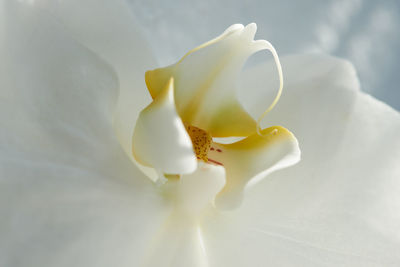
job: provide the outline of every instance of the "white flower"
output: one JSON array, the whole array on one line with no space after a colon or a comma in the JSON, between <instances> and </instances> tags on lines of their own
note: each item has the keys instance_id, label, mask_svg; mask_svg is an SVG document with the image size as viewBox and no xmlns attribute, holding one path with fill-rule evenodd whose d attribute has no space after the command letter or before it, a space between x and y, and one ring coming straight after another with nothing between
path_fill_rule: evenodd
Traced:
<instances>
[{"instance_id":1,"label":"white flower","mask_svg":"<svg viewBox=\"0 0 400 267\"><path fill-rule=\"evenodd\" d=\"M317 56L290 56L282 59L286 89L278 106L268 115L268 125L283 125L295 133L302 150L302 161L297 165L275 173L249 190L240 208L230 212L208 209L201 217L201 228L188 219L184 221L167 194L176 192L164 190L164 194L136 168L129 158L136 117L153 100L145 93L144 71L155 67L146 45L133 25L133 19L123 1L32 1L25 3L5 0L0 6L0 51L2 60L0 64L0 235L0 266L139 266L145 263L156 266L397 266L400 262L399 164L400 150L400 115L392 109L359 91L355 72L349 63L334 58ZM274 99L265 88L273 88L271 78L275 72L273 63L242 73L242 83L253 90L239 93L239 99L253 117L259 116L266 107L265 101Z\"/></svg>"},{"instance_id":2,"label":"white flower","mask_svg":"<svg viewBox=\"0 0 400 267\"><path fill-rule=\"evenodd\" d=\"M184 195L176 203L183 203L189 213L197 213L209 202L214 203L214 197L218 192L217 205L226 208L235 208L241 203L246 185L258 181L269 173L297 163L301 157L297 140L287 129L277 126L261 129L257 123L244 109L236 97L237 79L244 64L248 57L261 50L270 49L275 57L280 77L280 85L277 98L267 111L271 110L281 94L282 86L282 74L278 57L272 46L265 40L253 40L256 30L255 23L245 26L237 24L230 27L220 36L190 51L176 64L146 72L146 83L154 101L140 113L133 133L132 144L133 157L141 167L144 165L154 169L159 175L150 175L154 180L162 179L171 183L176 180ZM216 137L239 137L245 138L231 144L225 144L212 140ZM204 189L199 190L197 184L193 187L192 183L201 183Z\"/></svg>"}]
</instances>

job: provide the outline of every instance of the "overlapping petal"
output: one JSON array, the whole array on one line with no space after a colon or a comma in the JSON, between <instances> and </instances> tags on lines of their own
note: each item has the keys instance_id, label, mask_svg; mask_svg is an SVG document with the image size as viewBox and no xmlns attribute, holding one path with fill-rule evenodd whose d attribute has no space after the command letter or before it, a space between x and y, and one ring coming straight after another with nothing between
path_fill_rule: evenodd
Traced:
<instances>
[{"instance_id":1,"label":"overlapping petal","mask_svg":"<svg viewBox=\"0 0 400 267\"><path fill-rule=\"evenodd\" d=\"M255 121L242 107L241 103L236 98L238 77L246 60L255 52L265 49L271 50L277 67L280 85L278 96L273 103L279 99L282 87L282 76L280 63L274 48L265 40L253 41L257 26L253 23L246 26L236 24L231 26L220 36L190 51L176 64L146 72L146 84L155 102L159 101L160 95L165 95L165 85L169 80L174 79L174 104L180 117L188 127L189 135L193 142L197 158L209 163L223 166L227 172L227 182L219 199L219 206L234 208L240 204L245 186L251 181L259 180L270 172L295 164L300 158L300 152L296 138L287 130L282 127L271 128L263 131L265 135L259 132L259 126ZM164 138L158 137L160 141L156 141L158 131L148 129L148 133L142 126L141 136L148 136L147 142L139 141L134 142L134 151L136 146L143 151L153 151L160 149L173 153L178 151L178 145L179 139L177 134ZM212 137L225 137L246 136L245 140L228 145L213 143ZM170 119L153 120L153 124L161 125L166 122L165 128L174 126ZM158 156L168 159L163 153L152 153ZM146 165L156 168L162 168L155 163ZM274 104L266 111L259 114L265 114L272 108ZM172 145L162 147L160 143ZM249 85L245 85L246 91L250 89ZM252 179L257 175L259 179Z\"/></svg>"},{"instance_id":2,"label":"overlapping petal","mask_svg":"<svg viewBox=\"0 0 400 267\"><path fill-rule=\"evenodd\" d=\"M143 257L144 266L170 266L183 267L187 266L200 267L208 266L207 247L203 240L203 234L201 224L201 219L202 215L213 207L213 202L215 197L223 187L225 183L225 168L200 162L195 172L191 174L182 175L180 179L166 184L167 189L163 190L166 198L174 202L175 206L167 220L163 221L158 230L153 236L152 242L148 248L147 252Z\"/></svg>"},{"instance_id":3,"label":"overlapping petal","mask_svg":"<svg viewBox=\"0 0 400 267\"><path fill-rule=\"evenodd\" d=\"M245 111L236 97L237 85L237 79L245 62L250 56L258 51L271 48L269 44L263 40L254 41L254 36L256 32L256 25L253 23L246 26L236 24L231 26L220 36L190 51L177 63L167 67L146 72L146 84L153 98L157 96L171 76L175 78L175 94L177 109L182 119L186 123L208 131L213 137L246 136L254 133L256 126L255 120Z\"/></svg>"},{"instance_id":4,"label":"overlapping petal","mask_svg":"<svg viewBox=\"0 0 400 267\"><path fill-rule=\"evenodd\" d=\"M156 191L152 183L134 167L121 148L112 126L112 114L118 94L118 78L108 63L71 38L64 26L46 12L33 6L14 1L0 3L0 54L2 59L0 63L0 208L0 266L28 266L32 267L55 266L136 266L143 255L147 243L169 211L168 203Z\"/></svg>"},{"instance_id":5,"label":"overlapping petal","mask_svg":"<svg viewBox=\"0 0 400 267\"><path fill-rule=\"evenodd\" d=\"M243 205L237 212L224 214L215 220L206 220L204 232L208 233L205 237L212 266L228 265L233 266L257 266L260 262L275 266L396 266L400 261L398 254L400 217L398 213L400 200L399 166L397 160L400 156L400 116L396 111L358 90L358 81L353 68L348 62L325 56L303 56L282 57L286 82L285 92L278 106L268 115L268 123L282 123L294 131L301 145L303 159L296 166L271 174L268 179L249 190ZM273 63L253 71L253 77L258 77L262 82L266 69L273 69ZM254 108L254 112L261 110L262 100L249 100L243 106ZM258 91L258 99L269 96L264 90ZM252 249L245 249L250 243Z\"/></svg>"},{"instance_id":6,"label":"overlapping petal","mask_svg":"<svg viewBox=\"0 0 400 267\"><path fill-rule=\"evenodd\" d=\"M147 44L142 38L140 30L135 26L135 20L126 1L120 0L111 1L103 0L75 0L63 1L39 0L35 6L44 10L52 15L63 24L69 35L94 52L112 67L118 79L118 100L114 114L114 127L118 138L123 148L129 157L133 160L132 153L132 137L136 120L141 110L151 101L151 97L145 90L145 83L143 78L146 70L154 66L155 62ZM151 169L146 171L151 177Z\"/></svg>"},{"instance_id":7,"label":"overlapping petal","mask_svg":"<svg viewBox=\"0 0 400 267\"><path fill-rule=\"evenodd\" d=\"M161 179L163 178L164 174L173 174L178 175L191 173L195 171L197 167L197 159L193 149L192 142L181 120L176 111L174 99L174 89L173 78L168 82L164 89L149 106L142 110L136 123L135 130L133 136L133 154L138 163L148 167L155 168Z\"/></svg>"},{"instance_id":8,"label":"overlapping petal","mask_svg":"<svg viewBox=\"0 0 400 267\"><path fill-rule=\"evenodd\" d=\"M170 199L158 193L152 183L143 177L122 152L112 129L111 113L119 82L124 80L120 74L111 70L112 57L103 59L110 60L109 64L76 42L66 37L65 28L41 12L11 2L1 6L1 15L0 72L1 93L0 98L1 149L0 224L0 266L136 266L149 251L155 236L172 213ZM358 91L358 82L350 64L335 59L316 56L287 57L283 60L287 89L282 100L265 123L282 124L296 133L302 148L302 162L293 168L276 172L252 189L239 211L223 213L207 210L207 217L202 220L203 240L199 239L197 226L179 220L165 229L167 237L156 243L159 248L167 248L162 255L170 258L164 262L186 266L196 263L213 266L257 266L266 264L277 266L397 266L399 262L399 171L400 146L399 142L400 122L399 114L385 105ZM265 90L266 81L253 96L243 97L243 105L252 114L259 115L270 95ZM202 209L223 184L221 168L210 171L217 173L218 181L207 180L213 188L198 201L195 194L192 203ZM183 182L196 193L198 178L195 173ZM261 82L266 75L263 67L253 73Z\"/></svg>"},{"instance_id":9,"label":"overlapping petal","mask_svg":"<svg viewBox=\"0 0 400 267\"><path fill-rule=\"evenodd\" d=\"M213 148L209 154L210 158L223 165L227 173L227 183L217 199L217 204L219 208L228 209L236 208L241 204L245 188L249 185L253 185L257 183L274 171L294 165L300 160L300 150L297 140L292 133L282 127L271 127L261 131L262 135L256 134L251 135L240 141L229 144L224 144L214 143Z\"/></svg>"}]
</instances>

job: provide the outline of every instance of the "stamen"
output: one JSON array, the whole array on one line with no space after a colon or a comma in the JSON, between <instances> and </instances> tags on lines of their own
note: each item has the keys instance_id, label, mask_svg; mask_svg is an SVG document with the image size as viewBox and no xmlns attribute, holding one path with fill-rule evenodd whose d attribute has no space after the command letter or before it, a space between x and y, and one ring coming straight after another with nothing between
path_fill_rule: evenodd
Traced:
<instances>
[{"instance_id":1,"label":"stamen","mask_svg":"<svg viewBox=\"0 0 400 267\"><path fill-rule=\"evenodd\" d=\"M223 166L223 164L222 163L215 160L209 158L208 161L213 163L217 165Z\"/></svg>"},{"instance_id":2,"label":"stamen","mask_svg":"<svg viewBox=\"0 0 400 267\"><path fill-rule=\"evenodd\" d=\"M279 86L278 92L275 98L271 104L258 119L257 122L256 128L258 135L262 136L264 135L260 132L262 131L260 124L262 119L272 110L279 100L283 90L283 78L282 69L278 55L276 51L273 46L269 42L265 41L264 44L266 49L267 49L272 53L275 63L277 70L278 70L279 80L280 85Z\"/></svg>"},{"instance_id":3,"label":"stamen","mask_svg":"<svg viewBox=\"0 0 400 267\"><path fill-rule=\"evenodd\" d=\"M206 131L194 126L190 125L185 125L187 131L191 139L193 146L195 152L198 159L202 159L203 161L208 162L208 151L209 153L211 147L212 139L211 135Z\"/></svg>"}]
</instances>

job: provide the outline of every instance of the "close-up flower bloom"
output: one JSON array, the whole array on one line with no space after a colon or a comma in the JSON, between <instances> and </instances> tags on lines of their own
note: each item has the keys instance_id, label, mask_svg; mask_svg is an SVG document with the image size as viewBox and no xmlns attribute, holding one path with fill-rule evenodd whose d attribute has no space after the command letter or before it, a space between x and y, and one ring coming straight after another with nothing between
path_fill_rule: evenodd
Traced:
<instances>
[{"instance_id":1,"label":"close-up flower bloom","mask_svg":"<svg viewBox=\"0 0 400 267\"><path fill-rule=\"evenodd\" d=\"M141 26L125 0L5 1L0 2L0 171L0 266L20 267L49 266L128 266L200 266L398 266L400 243L400 116L397 111L362 91L353 65L345 60L326 55L308 54L279 56L269 41L255 39L256 24L236 24L221 30L221 35L196 47L168 66L159 65ZM262 50L270 51L273 60L253 65L245 65L250 57L257 57Z\"/></svg>"}]
</instances>

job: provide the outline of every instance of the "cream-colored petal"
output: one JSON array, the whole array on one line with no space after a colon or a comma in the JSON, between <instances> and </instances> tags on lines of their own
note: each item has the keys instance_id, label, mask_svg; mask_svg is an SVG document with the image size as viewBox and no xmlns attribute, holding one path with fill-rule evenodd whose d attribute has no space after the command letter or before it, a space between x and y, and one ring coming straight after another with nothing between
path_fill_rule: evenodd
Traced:
<instances>
[{"instance_id":1,"label":"cream-colored petal","mask_svg":"<svg viewBox=\"0 0 400 267\"><path fill-rule=\"evenodd\" d=\"M156 232L154 243L152 243L148 250L149 254L145 254L143 262L137 266L152 267L168 266L179 267L209 267L208 262L207 254L205 250L201 229L197 223L186 217L180 214L174 214L160 226L160 232Z\"/></svg>"},{"instance_id":2,"label":"cream-colored petal","mask_svg":"<svg viewBox=\"0 0 400 267\"><path fill-rule=\"evenodd\" d=\"M132 140L133 145L132 149L135 160L140 164L149 167L154 168L158 174L184 174L193 172L197 166L197 160L193 150L192 142L175 108L173 78L172 78L161 93L156 97L152 103L143 110L140 114L136 124Z\"/></svg>"},{"instance_id":3,"label":"cream-colored petal","mask_svg":"<svg viewBox=\"0 0 400 267\"><path fill-rule=\"evenodd\" d=\"M155 65L155 61L150 51L149 46L142 37L140 30L136 27L135 19L130 10L129 4L123 0L83 0L54 1L52 0L39 0L34 2L37 6L50 12L57 19L62 22L65 27L74 38L104 59L114 70L117 76L119 85L118 100L114 116L114 127L118 138L125 152L133 159L131 154L132 142L132 136L134 129L136 120L140 112L151 100L151 98L145 89L144 75L146 70ZM147 169L147 173L152 172L151 170Z\"/></svg>"},{"instance_id":4,"label":"cream-colored petal","mask_svg":"<svg viewBox=\"0 0 400 267\"><path fill-rule=\"evenodd\" d=\"M178 112L184 122L206 130L214 137L239 136L246 136L256 131L256 121L245 111L237 100L236 95L237 86L236 81L247 58L258 51L268 49L272 51L275 58L276 53L268 42L262 40L254 41L254 37L256 30L256 26L253 22L245 27L241 25L234 25L229 28L219 37L196 48L188 53L176 64L163 68L153 70L146 73L146 84L153 98L157 96L170 77L175 77L175 97Z\"/></svg>"},{"instance_id":5,"label":"cream-colored petal","mask_svg":"<svg viewBox=\"0 0 400 267\"><path fill-rule=\"evenodd\" d=\"M224 186L226 182L225 174L226 175L224 167L205 163L201 161L199 161L198 167L195 173L183 175L180 180L179 199L179 205L183 211L191 216L196 216L200 214L202 210L210 204L214 206L214 199Z\"/></svg>"},{"instance_id":6,"label":"cream-colored petal","mask_svg":"<svg viewBox=\"0 0 400 267\"><path fill-rule=\"evenodd\" d=\"M194 173L182 175L179 180L169 180L162 188L166 201L174 203L175 207L174 211L170 214L169 218L161 223L158 232L154 233L152 241L144 258L144 266L152 267L165 266L184 267L188 266L199 267L205 267L209 266L207 253L203 238L201 227L203 216L209 209L213 210L214 201L215 197L225 184L225 171L223 167L209 164L203 162L199 162L199 166Z\"/></svg>"},{"instance_id":7,"label":"cream-colored petal","mask_svg":"<svg viewBox=\"0 0 400 267\"><path fill-rule=\"evenodd\" d=\"M254 185L272 172L292 165L296 163L300 160L300 151L297 140L292 133L283 127L275 126L262 130L262 135L254 134L240 141L230 144L213 143L212 147L209 153L209 161L219 165L223 165L226 170L226 185L216 199L216 204L218 208L225 209L231 209L237 207L242 201L244 191L247 186Z\"/></svg>"}]
</instances>

